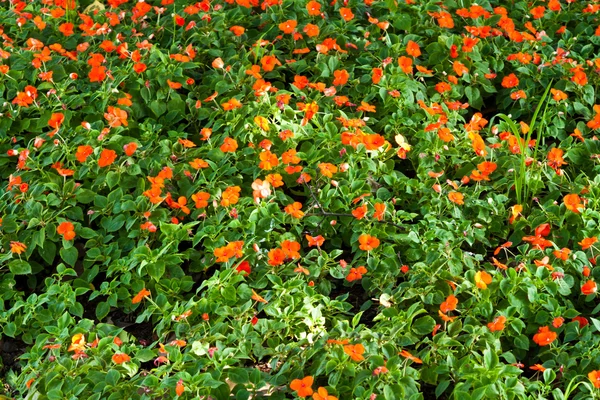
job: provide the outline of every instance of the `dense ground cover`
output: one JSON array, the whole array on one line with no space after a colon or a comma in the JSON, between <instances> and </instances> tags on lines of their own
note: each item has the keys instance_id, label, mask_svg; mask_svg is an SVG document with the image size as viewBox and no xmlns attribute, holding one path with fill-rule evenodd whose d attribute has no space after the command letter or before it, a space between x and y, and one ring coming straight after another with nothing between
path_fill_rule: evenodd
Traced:
<instances>
[{"instance_id":1,"label":"dense ground cover","mask_svg":"<svg viewBox=\"0 0 600 400\"><path fill-rule=\"evenodd\" d=\"M596 105L600 68L600 4L582 1L454 2L351 0L318 1L236 0L191 2L175 0L0 1L0 297L1 377L6 397L51 399L196 398L431 399L600 398L600 307L596 296L599 207L600 105Z\"/></svg>"}]
</instances>

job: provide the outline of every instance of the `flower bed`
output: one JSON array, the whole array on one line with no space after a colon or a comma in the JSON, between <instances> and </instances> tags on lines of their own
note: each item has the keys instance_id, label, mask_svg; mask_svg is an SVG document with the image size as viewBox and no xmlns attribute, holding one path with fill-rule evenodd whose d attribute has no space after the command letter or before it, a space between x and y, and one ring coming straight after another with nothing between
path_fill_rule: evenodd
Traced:
<instances>
[{"instance_id":1,"label":"flower bed","mask_svg":"<svg viewBox=\"0 0 600 400\"><path fill-rule=\"evenodd\" d=\"M239 0L188 2L177 0L3 1L0 11L0 270L0 333L4 394L16 398L194 398L215 399L286 398L339 399L522 398L587 399L600 397L600 307L596 295L600 269L596 265L600 191L598 187L600 107L596 102L600 70L598 4L570 1L483 3L353 0L315 1Z\"/></svg>"}]
</instances>

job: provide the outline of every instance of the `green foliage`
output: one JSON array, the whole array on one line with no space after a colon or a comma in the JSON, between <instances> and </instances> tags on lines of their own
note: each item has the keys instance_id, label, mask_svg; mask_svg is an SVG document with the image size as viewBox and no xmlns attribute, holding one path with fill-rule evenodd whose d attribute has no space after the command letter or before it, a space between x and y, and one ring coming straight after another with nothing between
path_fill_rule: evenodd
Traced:
<instances>
[{"instance_id":1,"label":"green foliage","mask_svg":"<svg viewBox=\"0 0 600 400\"><path fill-rule=\"evenodd\" d=\"M596 290L600 201L599 146L595 133L599 127L597 5L593 3L488 3L365 1L310 2L238 0L208 2L107 0L16 2L1 7L0 92L0 297L1 397L58 399L251 398L375 399L522 399L587 399L600 397L600 321Z\"/></svg>"}]
</instances>

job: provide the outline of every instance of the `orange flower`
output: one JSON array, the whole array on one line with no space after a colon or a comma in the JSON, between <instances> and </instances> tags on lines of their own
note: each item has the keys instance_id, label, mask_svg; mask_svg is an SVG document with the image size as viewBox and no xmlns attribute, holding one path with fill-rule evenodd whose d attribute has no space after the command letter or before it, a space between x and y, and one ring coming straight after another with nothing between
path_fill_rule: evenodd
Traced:
<instances>
[{"instance_id":1,"label":"orange flower","mask_svg":"<svg viewBox=\"0 0 600 400\"><path fill-rule=\"evenodd\" d=\"M231 186L233 187L228 187L222 194L221 205L225 207L236 204L239 200L241 189L240 187L236 186Z\"/></svg>"},{"instance_id":2,"label":"orange flower","mask_svg":"<svg viewBox=\"0 0 600 400\"><path fill-rule=\"evenodd\" d=\"M321 13L321 4L315 1L312 0L307 3L306 8L310 16L319 16Z\"/></svg>"},{"instance_id":3,"label":"orange flower","mask_svg":"<svg viewBox=\"0 0 600 400\"><path fill-rule=\"evenodd\" d=\"M435 85L435 89L438 93L442 94L443 93L448 92L452 90L452 88L450 84L446 82L439 82L439 83Z\"/></svg>"},{"instance_id":4,"label":"orange flower","mask_svg":"<svg viewBox=\"0 0 600 400\"><path fill-rule=\"evenodd\" d=\"M446 142L450 142L454 140L454 134L453 136L450 132L450 129L445 127L441 127L438 131L438 136L442 141Z\"/></svg>"},{"instance_id":5,"label":"orange flower","mask_svg":"<svg viewBox=\"0 0 600 400\"><path fill-rule=\"evenodd\" d=\"M364 218L367 212L367 206L365 205L363 205L358 207L352 211L352 215L357 219L359 220Z\"/></svg>"},{"instance_id":6,"label":"orange flower","mask_svg":"<svg viewBox=\"0 0 600 400\"><path fill-rule=\"evenodd\" d=\"M276 266L282 265L284 262L286 258L286 254L285 253L282 249L277 248L269 251L268 256L268 261L269 265Z\"/></svg>"},{"instance_id":7,"label":"orange flower","mask_svg":"<svg viewBox=\"0 0 600 400\"><path fill-rule=\"evenodd\" d=\"M85 337L82 333L78 333L72 336L71 344L68 349L68 352L73 351L79 352L85 350L86 342Z\"/></svg>"},{"instance_id":8,"label":"orange flower","mask_svg":"<svg viewBox=\"0 0 600 400\"><path fill-rule=\"evenodd\" d=\"M240 36L245 33L245 28L241 26L237 26L237 25L229 28L229 29L234 35L239 37Z\"/></svg>"},{"instance_id":9,"label":"orange flower","mask_svg":"<svg viewBox=\"0 0 600 400\"><path fill-rule=\"evenodd\" d=\"M522 211L523 211L523 207L522 206L517 204L511 207L511 216L509 219L509 223L512 224L513 224L516 218L520 216Z\"/></svg>"},{"instance_id":10,"label":"orange flower","mask_svg":"<svg viewBox=\"0 0 600 400\"><path fill-rule=\"evenodd\" d=\"M60 224L57 228L57 233L64 236L63 237L63 238L68 241L72 240L75 236L74 227L72 223L67 221L65 221Z\"/></svg>"},{"instance_id":11,"label":"orange flower","mask_svg":"<svg viewBox=\"0 0 600 400\"><path fill-rule=\"evenodd\" d=\"M445 314L440 310L438 310L438 313L440 317L441 317L444 322L450 322L454 321L457 317L451 317Z\"/></svg>"},{"instance_id":12,"label":"orange flower","mask_svg":"<svg viewBox=\"0 0 600 400\"><path fill-rule=\"evenodd\" d=\"M78 146L77 151L75 156L79 162L84 163L87 158L87 157L93 153L93 149L92 147L88 145L83 145L85 146Z\"/></svg>"},{"instance_id":13,"label":"orange flower","mask_svg":"<svg viewBox=\"0 0 600 400\"><path fill-rule=\"evenodd\" d=\"M593 244L597 242L597 238L595 237L591 237L589 238L585 238L580 242L577 243L582 247L582 250L586 250L593 246Z\"/></svg>"},{"instance_id":14,"label":"orange flower","mask_svg":"<svg viewBox=\"0 0 600 400\"><path fill-rule=\"evenodd\" d=\"M24 244L20 242L16 241L11 241L10 244L11 251L12 253L21 254L27 249L27 246Z\"/></svg>"},{"instance_id":15,"label":"orange flower","mask_svg":"<svg viewBox=\"0 0 600 400\"><path fill-rule=\"evenodd\" d=\"M196 143L192 142L191 140L183 139L178 139L177 142L187 149L189 149L195 147L196 147Z\"/></svg>"},{"instance_id":16,"label":"orange flower","mask_svg":"<svg viewBox=\"0 0 600 400\"><path fill-rule=\"evenodd\" d=\"M292 34L294 31L297 25L297 21L295 20L288 20L279 24L279 29L285 34Z\"/></svg>"},{"instance_id":17,"label":"orange flower","mask_svg":"<svg viewBox=\"0 0 600 400\"><path fill-rule=\"evenodd\" d=\"M330 163L320 163L318 166L322 175L332 179L333 175L333 174L337 173L338 169L336 166Z\"/></svg>"},{"instance_id":18,"label":"orange flower","mask_svg":"<svg viewBox=\"0 0 600 400\"><path fill-rule=\"evenodd\" d=\"M210 197L210 194L206 192L197 192L199 193L192 194L191 198L195 203L195 207L199 209L200 208L206 208L208 205L208 201Z\"/></svg>"},{"instance_id":19,"label":"orange flower","mask_svg":"<svg viewBox=\"0 0 600 400\"><path fill-rule=\"evenodd\" d=\"M447 297L445 301L441 303L440 307L440 311L444 313L448 313L447 312L456 310L457 305L458 303L458 299L452 294Z\"/></svg>"},{"instance_id":20,"label":"orange flower","mask_svg":"<svg viewBox=\"0 0 600 400\"><path fill-rule=\"evenodd\" d=\"M303 109L305 115L302 121L301 122L301 126L306 126L307 122L311 120L318 111L319 107L316 102L314 102L307 104Z\"/></svg>"},{"instance_id":21,"label":"orange flower","mask_svg":"<svg viewBox=\"0 0 600 400\"><path fill-rule=\"evenodd\" d=\"M139 291L137 295L133 297L132 302L132 304L136 304L141 302L144 298L151 295L151 292L144 288L140 291Z\"/></svg>"},{"instance_id":22,"label":"orange flower","mask_svg":"<svg viewBox=\"0 0 600 400\"><path fill-rule=\"evenodd\" d=\"M125 152L126 155L130 157L134 154L137 149L138 145L134 141L123 146L123 148Z\"/></svg>"},{"instance_id":23,"label":"orange flower","mask_svg":"<svg viewBox=\"0 0 600 400\"><path fill-rule=\"evenodd\" d=\"M500 316L492 320L494 321L487 324L488 329L492 332L501 331L505 328L506 317L504 316Z\"/></svg>"},{"instance_id":24,"label":"orange flower","mask_svg":"<svg viewBox=\"0 0 600 400\"><path fill-rule=\"evenodd\" d=\"M350 8L342 7L339 10L341 17L347 22L353 19L354 18L354 14L352 12Z\"/></svg>"},{"instance_id":25,"label":"orange flower","mask_svg":"<svg viewBox=\"0 0 600 400\"><path fill-rule=\"evenodd\" d=\"M563 156L564 153L563 150L559 148L552 148L549 152L547 156L548 162L548 166L552 167L558 174L561 167L562 166L568 164L564 161Z\"/></svg>"},{"instance_id":26,"label":"orange flower","mask_svg":"<svg viewBox=\"0 0 600 400\"><path fill-rule=\"evenodd\" d=\"M458 61L455 61L453 64L453 69L458 76L462 76L464 74L469 72L469 70L465 65Z\"/></svg>"},{"instance_id":27,"label":"orange flower","mask_svg":"<svg viewBox=\"0 0 600 400\"><path fill-rule=\"evenodd\" d=\"M362 142L367 150L376 150L383 146L385 143L385 138L382 136L378 134L367 134L369 135L364 135L362 139ZM357 109L357 111L361 111L359 110Z\"/></svg>"},{"instance_id":28,"label":"orange flower","mask_svg":"<svg viewBox=\"0 0 600 400\"><path fill-rule=\"evenodd\" d=\"M596 293L597 291L597 284L592 280L588 280L583 286L582 284L581 290L582 294L586 295L590 295Z\"/></svg>"},{"instance_id":29,"label":"orange flower","mask_svg":"<svg viewBox=\"0 0 600 400\"><path fill-rule=\"evenodd\" d=\"M521 99L527 99L527 97L526 93L522 90L518 90L518 91L513 92L510 94L510 98L515 101Z\"/></svg>"},{"instance_id":30,"label":"orange flower","mask_svg":"<svg viewBox=\"0 0 600 400\"><path fill-rule=\"evenodd\" d=\"M190 160L189 164L191 167L197 170L210 167L209 166L209 164L205 161L201 159L195 159L191 161Z\"/></svg>"},{"instance_id":31,"label":"orange flower","mask_svg":"<svg viewBox=\"0 0 600 400\"><path fill-rule=\"evenodd\" d=\"M234 109L241 108L242 106L242 104L235 98L231 98L231 99L223 103L221 103L221 105L225 111L229 111Z\"/></svg>"},{"instance_id":32,"label":"orange flower","mask_svg":"<svg viewBox=\"0 0 600 400\"><path fill-rule=\"evenodd\" d=\"M64 120L64 114L60 113L53 113L50 118L48 122L48 125L52 128L58 129L62 124Z\"/></svg>"},{"instance_id":33,"label":"orange flower","mask_svg":"<svg viewBox=\"0 0 600 400\"><path fill-rule=\"evenodd\" d=\"M130 357L127 354L123 353L117 353L112 356L112 361L116 364L122 364L130 361Z\"/></svg>"},{"instance_id":34,"label":"orange flower","mask_svg":"<svg viewBox=\"0 0 600 400\"><path fill-rule=\"evenodd\" d=\"M528 367L532 370L543 372L547 369L540 364L535 364L535 365Z\"/></svg>"},{"instance_id":35,"label":"orange flower","mask_svg":"<svg viewBox=\"0 0 600 400\"><path fill-rule=\"evenodd\" d=\"M381 68L373 68L372 71L372 82L375 84L379 84L383 76L383 69Z\"/></svg>"},{"instance_id":36,"label":"orange flower","mask_svg":"<svg viewBox=\"0 0 600 400\"><path fill-rule=\"evenodd\" d=\"M70 36L74 34L73 27L74 27L72 23L64 23L60 25L58 29L64 36Z\"/></svg>"},{"instance_id":37,"label":"orange flower","mask_svg":"<svg viewBox=\"0 0 600 400\"><path fill-rule=\"evenodd\" d=\"M265 180L268 182L275 188L283 186L284 184L282 180L282 176L281 175L276 173L277 174L270 174L265 177Z\"/></svg>"},{"instance_id":38,"label":"orange flower","mask_svg":"<svg viewBox=\"0 0 600 400\"><path fill-rule=\"evenodd\" d=\"M341 86L346 84L349 78L349 73L344 69L342 70L335 70L334 73L334 78L333 85L337 86Z\"/></svg>"},{"instance_id":39,"label":"orange flower","mask_svg":"<svg viewBox=\"0 0 600 400\"><path fill-rule=\"evenodd\" d=\"M274 56L270 55L267 55L262 57L261 62L262 67L265 72L268 72L273 70L276 65L282 66L280 65L282 65L280 61Z\"/></svg>"},{"instance_id":40,"label":"orange flower","mask_svg":"<svg viewBox=\"0 0 600 400\"><path fill-rule=\"evenodd\" d=\"M410 57L402 56L398 58L398 63L402 71L406 74L412 74L413 72L413 66L412 68L413 61Z\"/></svg>"},{"instance_id":41,"label":"orange flower","mask_svg":"<svg viewBox=\"0 0 600 400\"><path fill-rule=\"evenodd\" d=\"M182 396L183 392L184 394L185 389L182 378L181 380L180 378L176 385L175 391L176 391L177 396Z\"/></svg>"},{"instance_id":42,"label":"orange flower","mask_svg":"<svg viewBox=\"0 0 600 400\"><path fill-rule=\"evenodd\" d=\"M462 193L454 191L453 191L448 194L448 199L452 202L458 205L463 205L464 203L464 196Z\"/></svg>"},{"instance_id":43,"label":"orange flower","mask_svg":"<svg viewBox=\"0 0 600 400\"><path fill-rule=\"evenodd\" d=\"M300 258L300 255L298 251L299 251L301 247L300 243L299 243L295 241L285 240L281 243L281 247L286 257L287 258L296 259Z\"/></svg>"},{"instance_id":44,"label":"orange flower","mask_svg":"<svg viewBox=\"0 0 600 400\"><path fill-rule=\"evenodd\" d=\"M98 166L102 168L111 165L115 160L117 156L116 152L112 150L108 149L104 149L101 153L98 162Z\"/></svg>"},{"instance_id":45,"label":"orange flower","mask_svg":"<svg viewBox=\"0 0 600 400\"><path fill-rule=\"evenodd\" d=\"M571 250L567 248L564 248L560 250L554 250L553 252L554 256L566 262L571 252Z\"/></svg>"},{"instance_id":46,"label":"orange flower","mask_svg":"<svg viewBox=\"0 0 600 400\"><path fill-rule=\"evenodd\" d=\"M581 86L582 86L586 85L588 81L586 73L583 70L581 66L577 66L569 71L573 73L573 75L571 78L572 81L577 84Z\"/></svg>"},{"instance_id":47,"label":"orange flower","mask_svg":"<svg viewBox=\"0 0 600 400\"><path fill-rule=\"evenodd\" d=\"M564 195L563 201L567 209L575 213L579 213L579 209L584 207L584 206L580 197L576 194L569 194L565 196Z\"/></svg>"},{"instance_id":48,"label":"orange flower","mask_svg":"<svg viewBox=\"0 0 600 400\"><path fill-rule=\"evenodd\" d=\"M361 234L358 239L360 244L359 248L364 251L370 251L377 248L380 244L380 243L379 239L368 234Z\"/></svg>"},{"instance_id":49,"label":"orange flower","mask_svg":"<svg viewBox=\"0 0 600 400\"><path fill-rule=\"evenodd\" d=\"M472 141L472 145L473 149L478 156L484 157L487 155L487 151L485 148L485 144L481 136L477 133L473 132L469 132L469 137Z\"/></svg>"},{"instance_id":50,"label":"orange flower","mask_svg":"<svg viewBox=\"0 0 600 400\"><path fill-rule=\"evenodd\" d=\"M314 380L312 376L307 376L301 379L295 379L291 382L290 387L293 391L296 391L296 396L303 398L307 397L313 394L312 385Z\"/></svg>"},{"instance_id":51,"label":"orange flower","mask_svg":"<svg viewBox=\"0 0 600 400\"><path fill-rule=\"evenodd\" d=\"M553 319L552 325L556 328L558 329L559 328L563 325L564 321L564 318L562 317L557 317Z\"/></svg>"},{"instance_id":52,"label":"orange flower","mask_svg":"<svg viewBox=\"0 0 600 400\"><path fill-rule=\"evenodd\" d=\"M409 40L408 44L407 42L406 52L409 56L416 57L414 58L418 57L423 53L421 53L419 45L415 42L411 40Z\"/></svg>"},{"instance_id":53,"label":"orange flower","mask_svg":"<svg viewBox=\"0 0 600 400\"><path fill-rule=\"evenodd\" d=\"M346 276L346 280L350 282L357 280L360 280L364 274L368 272L366 268L364 266L360 266L357 268L351 268L348 275Z\"/></svg>"},{"instance_id":54,"label":"orange flower","mask_svg":"<svg viewBox=\"0 0 600 400\"><path fill-rule=\"evenodd\" d=\"M386 205L383 203L375 203L374 205L375 211L373 215L373 218L377 219L379 221L383 220L385 213L386 209Z\"/></svg>"},{"instance_id":55,"label":"orange flower","mask_svg":"<svg viewBox=\"0 0 600 400\"><path fill-rule=\"evenodd\" d=\"M588 374L588 378L589 378L592 384L595 388L600 388L600 370L593 370Z\"/></svg>"},{"instance_id":56,"label":"orange flower","mask_svg":"<svg viewBox=\"0 0 600 400\"><path fill-rule=\"evenodd\" d=\"M543 6L539 6L530 10L532 15L534 19L541 19L544 15L545 11L545 7Z\"/></svg>"},{"instance_id":57,"label":"orange flower","mask_svg":"<svg viewBox=\"0 0 600 400\"><path fill-rule=\"evenodd\" d=\"M259 295L252 289L251 291L252 291L251 299L261 303L268 304L268 301L263 298L263 297Z\"/></svg>"},{"instance_id":58,"label":"orange flower","mask_svg":"<svg viewBox=\"0 0 600 400\"><path fill-rule=\"evenodd\" d=\"M512 88L518 86L519 82L519 80L513 72L509 75L504 77L501 84L503 88Z\"/></svg>"},{"instance_id":59,"label":"orange flower","mask_svg":"<svg viewBox=\"0 0 600 400\"><path fill-rule=\"evenodd\" d=\"M254 121L259 128L267 132L270 130L269 123L267 119L265 117L261 116L256 116L254 119Z\"/></svg>"},{"instance_id":60,"label":"orange flower","mask_svg":"<svg viewBox=\"0 0 600 400\"><path fill-rule=\"evenodd\" d=\"M313 400L338 400L338 398L334 396L329 395L327 390L323 387L319 387L318 392L313 394Z\"/></svg>"},{"instance_id":61,"label":"orange flower","mask_svg":"<svg viewBox=\"0 0 600 400\"><path fill-rule=\"evenodd\" d=\"M544 346L548 345L554 341L557 337L556 333L550 330L548 326L543 326L538 329L538 333L536 333L533 337L533 341L540 346Z\"/></svg>"},{"instance_id":62,"label":"orange flower","mask_svg":"<svg viewBox=\"0 0 600 400\"><path fill-rule=\"evenodd\" d=\"M323 245L325 238L321 235L314 237L307 234L305 237L307 239L309 247L313 247L315 246L320 247Z\"/></svg>"},{"instance_id":63,"label":"orange flower","mask_svg":"<svg viewBox=\"0 0 600 400\"><path fill-rule=\"evenodd\" d=\"M492 276L488 273L485 271L478 271L475 275L475 282L477 287L481 289L487 289L487 285L491 284L492 280Z\"/></svg>"},{"instance_id":64,"label":"orange flower","mask_svg":"<svg viewBox=\"0 0 600 400\"><path fill-rule=\"evenodd\" d=\"M176 90L182 87L182 84L178 82L174 82L167 79L167 83L170 88L174 90ZM213 67L214 65L214 60L213 62Z\"/></svg>"},{"instance_id":65,"label":"orange flower","mask_svg":"<svg viewBox=\"0 0 600 400\"><path fill-rule=\"evenodd\" d=\"M305 213L301 211L302 205L300 202L294 202L294 203L287 205L284 209L285 212L295 218L299 219L303 217Z\"/></svg>"},{"instance_id":66,"label":"orange flower","mask_svg":"<svg viewBox=\"0 0 600 400\"><path fill-rule=\"evenodd\" d=\"M252 183L251 188L254 190L252 195L255 200L258 204L260 200L266 198L271 195L272 192L270 187L270 183L266 180L257 179Z\"/></svg>"},{"instance_id":67,"label":"orange flower","mask_svg":"<svg viewBox=\"0 0 600 400\"><path fill-rule=\"evenodd\" d=\"M554 100L558 102L564 100L568 99L568 95L564 92L560 90L552 88L551 90L551 94L552 94Z\"/></svg>"},{"instance_id":68,"label":"orange flower","mask_svg":"<svg viewBox=\"0 0 600 400\"><path fill-rule=\"evenodd\" d=\"M400 351L398 354L416 363L421 364L424 362L419 358L414 356L409 352L405 350Z\"/></svg>"},{"instance_id":69,"label":"orange flower","mask_svg":"<svg viewBox=\"0 0 600 400\"><path fill-rule=\"evenodd\" d=\"M348 355L349 355L352 360L358 362L359 362L365 359L363 355L365 351L365 349L363 345L359 343L360 344L350 345L345 345L344 348L344 352Z\"/></svg>"},{"instance_id":70,"label":"orange flower","mask_svg":"<svg viewBox=\"0 0 600 400\"><path fill-rule=\"evenodd\" d=\"M236 140L229 137L225 137L223 144L220 146L220 150L225 153L229 152L233 152L232 153L236 151L238 147L238 144Z\"/></svg>"},{"instance_id":71,"label":"orange flower","mask_svg":"<svg viewBox=\"0 0 600 400\"><path fill-rule=\"evenodd\" d=\"M105 118L108 122L110 127L128 126L128 120L127 122L128 115L126 111L119 108L118 107L108 106L107 111L104 115Z\"/></svg>"}]
</instances>

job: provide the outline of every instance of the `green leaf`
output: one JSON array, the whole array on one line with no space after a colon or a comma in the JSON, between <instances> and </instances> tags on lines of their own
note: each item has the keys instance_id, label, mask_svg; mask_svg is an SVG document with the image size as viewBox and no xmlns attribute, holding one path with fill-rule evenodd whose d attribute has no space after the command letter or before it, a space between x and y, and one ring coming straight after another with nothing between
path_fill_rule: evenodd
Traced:
<instances>
[{"instance_id":1,"label":"green leaf","mask_svg":"<svg viewBox=\"0 0 600 400\"><path fill-rule=\"evenodd\" d=\"M156 117L159 117L167 111L167 107L166 103L158 100L154 100L151 104L150 102L150 107L151 111L155 114Z\"/></svg>"},{"instance_id":2,"label":"green leaf","mask_svg":"<svg viewBox=\"0 0 600 400\"><path fill-rule=\"evenodd\" d=\"M112 386L116 386L116 385L119 380L121 376L119 372L115 369L112 369L108 371L108 372L105 379L108 384Z\"/></svg>"},{"instance_id":3,"label":"green leaf","mask_svg":"<svg viewBox=\"0 0 600 400\"><path fill-rule=\"evenodd\" d=\"M31 267L29 263L23 260L19 259L10 262L8 265L11 273L15 275L21 275L30 274L32 270L31 271Z\"/></svg>"},{"instance_id":4,"label":"green leaf","mask_svg":"<svg viewBox=\"0 0 600 400\"><path fill-rule=\"evenodd\" d=\"M136 353L135 358L141 362L145 362L153 360L156 356L155 352L149 349L142 349Z\"/></svg>"},{"instance_id":5,"label":"green leaf","mask_svg":"<svg viewBox=\"0 0 600 400\"><path fill-rule=\"evenodd\" d=\"M113 218L103 218L101 222L102 227L108 232L113 232L117 231L122 228L125 223L126 219L126 215L120 214Z\"/></svg>"},{"instance_id":6,"label":"green leaf","mask_svg":"<svg viewBox=\"0 0 600 400\"><path fill-rule=\"evenodd\" d=\"M236 299L236 290L234 287L230 286L226 286L222 288L221 289L221 295L222 295L224 299L228 301L228 303L235 303Z\"/></svg>"},{"instance_id":7,"label":"green leaf","mask_svg":"<svg viewBox=\"0 0 600 400\"><path fill-rule=\"evenodd\" d=\"M590 318L590 319L592 322L597 331L600 331L600 320L594 318Z\"/></svg>"},{"instance_id":8,"label":"green leaf","mask_svg":"<svg viewBox=\"0 0 600 400\"><path fill-rule=\"evenodd\" d=\"M469 86L465 88L465 94L467 97L469 104L476 109L480 109L483 105L483 101L479 90L480 89Z\"/></svg>"},{"instance_id":9,"label":"green leaf","mask_svg":"<svg viewBox=\"0 0 600 400\"><path fill-rule=\"evenodd\" d=\"M98 320L101 320L105 318L108 314L109 313L111 308L108 302L99 302L96 308L96 316Z\"/></svg>"},{"instance_id":10,"label":"green leaf","mask_svg":"<svg viewBox=\"0 0 600 400\"><path fill-rule=\"evenodd\" d=\"M426 335L432 332L435 325L435 320L430 316L424 316L414 321L412 325L412 331L419 335Z\"/></svg>"},{"instance_id":11,"label":"green leaf","mask_svg":"<svg viewBox=\"0 0 600 400\"><path fill-rule=\"evenodd\" d=\"M78 258L78 252L77 248L73 247L71 247L67 249L65 248L61 248L60 253L61 258L68 264L71 266L75 266L75 264Z\"/></svg>"},{"instance_id":12,"label":"green leaf","mask_svg":"<svg viewBox=\"0 0 600 400\"><path fill-rule=\"evenodd\" d=\"M491 370L495 368L498 364L499 360L497 354L488 346L484 352L484 365L486 369Z\"/></svg>"},{"instance_id":13,"label":"green leaf","mask_svg":"<svg viewBox=\"0 0 600 400\"><path fill-rule=\"evenodd\" d=\"M3 332L6 336L13 337L14 339L16 331L16 327L15 323L11 322L5 324L3 330Z\"/></svg>"},{"instance_id":14,"label":"green leaf","mask_svg":"<svg viewBox=\"0 0 600 400\"><path fill-rule=\"evenodd\" d=\"M442 394L448 387L450 385L450 381L448 380L444 380L439 383L436 388L435 391L436 398L439 398Z\"/></svg>"},{"instance_id":15,"label":"green leaf","mask_svg":"<svg viewBox=\"0 0 600 400\"><path fill-rule=\"evenodd\" d=\"M527 336L523 335L519 335L514 339L514 343L516 347L520 349L527 350L529 349L529 340Z\"/></svg>"},{"instance_id":16,"label":"green leaf","mask_svg":"<svg viewBox=\"0 0 600 400\"><path fill-rule=\"evenodd\" d=\"M148 273L153 279L157 281L164 275L166 267L164 262L159 260L153 263L148 264L146 268Z\"/></svg>"},{"instance_id":17,"label":"green leaf","mask_svg":"<svg viewBox=\"0 0 600 400\"><path fill-rule=\"evenodd\" d=\"M237 384L243 384L248 383L249 379L249 377L248 373L245 369L241 368L232 368L227 370L227 374L230 380L233 382Z\"/></svg>"},{"instance_id":18,"label":"green leaf","mask_svg":"<svg viewBox=\"0 0 600 400\"><path fill-rule=\"evenodd\" d=\"M107 174L106 179L107 184L111 190L115 186L119 183L120 178L120 174L117 172L113 171L109 171Z\"/></svg>"}]
</instances>

